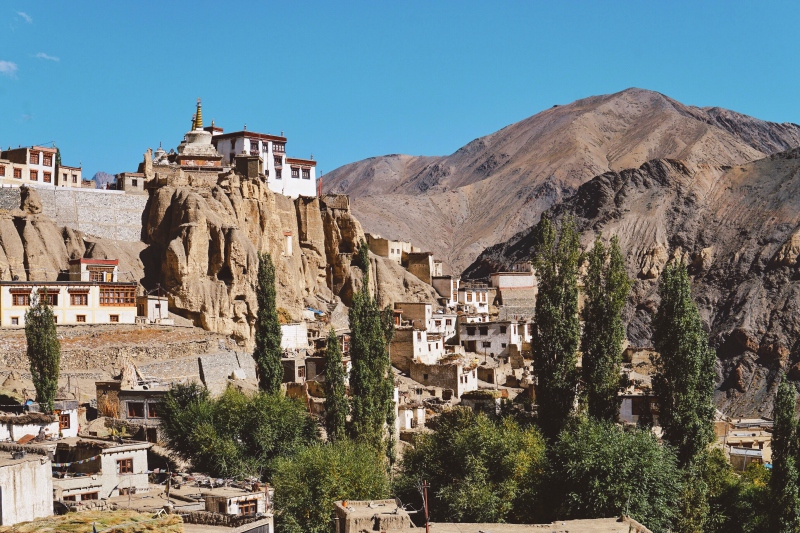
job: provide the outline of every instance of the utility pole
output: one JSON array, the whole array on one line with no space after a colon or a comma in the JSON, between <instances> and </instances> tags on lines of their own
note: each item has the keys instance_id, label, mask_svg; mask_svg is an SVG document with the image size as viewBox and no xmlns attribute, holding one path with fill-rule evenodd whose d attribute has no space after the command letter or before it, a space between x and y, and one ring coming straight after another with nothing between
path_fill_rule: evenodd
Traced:
<instances>
[{"instance_id":1,"label":"utility pole","mask_svg":"<svg viewBox=\"0 0 800 533\"><path fill-rule=\"evenodd\" d=\"M429 522L428 499L428 491L429 485L427 481L423 481L423 494L425 514L425 521L426 533L430 533L429 526Z\"/></svg>"}]
</instances>

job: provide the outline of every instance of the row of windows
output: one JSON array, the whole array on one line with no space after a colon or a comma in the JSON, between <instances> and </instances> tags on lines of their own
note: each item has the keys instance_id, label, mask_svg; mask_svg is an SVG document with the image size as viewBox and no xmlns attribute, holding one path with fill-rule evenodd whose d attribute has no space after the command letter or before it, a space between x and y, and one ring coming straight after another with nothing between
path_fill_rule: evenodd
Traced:
<instances>
[{"instance_id":1,"label":"row of windows","mask_svg":"<svg viewBox=\"0 0 800 533\"><path fill-rule=\"evenodd\" d=\"M135 289L124 288L116 290L106 289L101 289L100 294L100 301L101 305L129 304L133 302L135 298ZM70 306L88 306L88 292L83 293L70 293ZM30 293L12 293L12 306L29 306L31 298ZM50 306L59 306L59 293L46 293L42 291L38 296Z\"/></svg>"},{"instance_id":2,"label":"row of windows","mask_svg":"<svg viewBox=\"0 0 800 533\"><path fill-rule=\"evenodd\" d=\"M86 323L86 315L76 315L75 318L77 323ZM119 323L119 315L113 314L109 316L109 322L114 323ZM20 325L20 317L11 317L11 325L16 326ZM53 319L54 323L58 323L58 316L54 316Z\"/></svg>"},{"instance_id":3,"label":"row of windows","mask_svg":"<svg viewBox=\"0 0 800 533\"><path fill-rule=\"evenodd\" d=\"M128 418L145 418L145 402L127 401L127 408ZM146 406L147 418L159 418L159 416L156 402L147 402Z\"/></svg>"},{"instance_id":4,"label":"row of windows","mask_svg":"<svg viewBox=\"0 0 800 533\"><path fill-rule=\"evenodd\" d=\"M52 154L48 153L43 154L39 152L31 151L30 154L30 164L34 164L38 165L41 164L45 166L53 166Z\"/></svg>"},{"instance_id":5,"label":"row of windows","mask_svg":"<svg viewBox=\"0 0 800 533\"><path fill-rule=\"evenodd\" d=\"M29 177L30 181L38 181L39 177L38 170L29 170ZM43 183L52 183L52 172L43 172ZM22 168L13 168L13 177L17 179L22 179ZM0 166L0 177L6 177L6 166ZM77 174L72 174L71 178L72 184L78 184L78 178ZM69 177L68 173L62 173L62 182L67 182Z\"/></svg>"},{"instance_id":6,"label":"row of windows","mask_svg":"<svg viewBox=\"0 0 800 533\"><path fill-rule=\"evenodd\" d=\"M62 497L63 501L68 502L74 502L78 501L76 496L80 496L80 501L93 500L99 500L99 494L96 490L95 492L91 492L76 494L65 495Z\"/></svg>"},{"instance_id":7,"label":"row of windows","mask_svg":"<svg viewBox=\"0 0 800 533\"><path fill-rule=\"evenodd\" d=\"M485 293L480 292L475 294L475 301L478 302L484 302L488 301L488 295ZM473 293L471 292L466 292L466 302L472 302L473 300Z\"/></svg>"}]
</instances>

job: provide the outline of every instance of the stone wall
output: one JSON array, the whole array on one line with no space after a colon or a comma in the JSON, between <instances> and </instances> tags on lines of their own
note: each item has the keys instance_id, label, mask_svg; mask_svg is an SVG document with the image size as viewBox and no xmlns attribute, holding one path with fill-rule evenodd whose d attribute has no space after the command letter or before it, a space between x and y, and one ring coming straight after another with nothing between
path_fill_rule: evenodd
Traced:
<instances>
[{"instance_id":1,"label":"stone wall","mask_svg":"<svg viewBox=\"0 0 800 533\"><path fill-rule=\"evenodd\" d=\"M134 242L141 240L142 216L148 199L148 195L130 195L120 191L111 191L91 189L37 188L42 205L42 213L50 218L58 225L82 231L86 234L116 240ZM19 209L20 204L20 189L16 187L2 187L0 191L0 209L9 210Z\"/></svg>"}]
</instances>

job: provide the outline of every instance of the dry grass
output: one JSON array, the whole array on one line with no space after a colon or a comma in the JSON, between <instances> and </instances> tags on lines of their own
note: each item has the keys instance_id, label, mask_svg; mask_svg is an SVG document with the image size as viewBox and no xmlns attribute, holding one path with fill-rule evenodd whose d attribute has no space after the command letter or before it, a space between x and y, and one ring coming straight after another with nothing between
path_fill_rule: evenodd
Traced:
<instances>
[{"instance_id":1,"label":"dry grass","mask_svg":"<svg viewBox=\"0 0 800 533\"><path fill-rule=\"evenodd\" d=\"M98 533L140 533L151 532L168 533L183 533L182 519L176 515L163 515L153 522L151 514L142 514L134 511L124 510L118 511L88 511L39 519L9 527L0 527L0 533L86 533L92 531L92 523L96 525Z\"/></svg>"}]
</instances>

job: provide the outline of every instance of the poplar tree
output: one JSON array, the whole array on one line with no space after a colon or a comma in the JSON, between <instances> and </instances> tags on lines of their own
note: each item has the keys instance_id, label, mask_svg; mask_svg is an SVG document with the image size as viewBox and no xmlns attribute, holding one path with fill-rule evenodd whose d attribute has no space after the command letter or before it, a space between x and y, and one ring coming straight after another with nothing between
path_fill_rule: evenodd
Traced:
<instances>
[{"instance_id":1,"label":"poplar tree","mask_svg":"<svg viewBox=\"0 0 800 533\"><path fill-rule=\"evenodd\" d=\"M325 375L325 424L329 441L334 442L346 437L346 421L349 408L345 384L346 374L343 364L341 348L335 330L331 328L327 341Z\"/></svg>"},{"instance_id":2,"label":"poplar tree","mask_svg":"<svg viewBox=\"0 0 800 533\"><path fill-rule=\"evenodd\" d=\"M259 384L260 389L269 393L279 392L283 377L282 353L281 344L281 332L276 304L275 275L275 269L269 253L259 253L257 301L258 309L256 321L255 346L253 357L256 361Z\"/></svg>"},{"instance_id":3,"label":"poplar tree","mask_svg":"<svg viewBox=\"0 0 800 533\"><path fill-rule=\"evenodd\" d=\"M31 376L36 392L36 400L44 411L49 413L53 411L58 385L60 366L60 342L57 335L54 317L51 307L47 303L47 296L46 291L42 296L38 297L31 307L25 313L25 329L27 344L27 355L29 359Z\"/></svg>"},{"instance_id":4,"label":"poplar tree","mask_svg":"<svg viewBox=\"0 0 800 533\"><path fill-rule=\"evenodd\" d=\"M393 382L385 332L385 322L376 301L369 293L369 267L368 248L366 242L361 240L357 256L358 265L364 271L362 287L354 294L352 305L349 310L349 319L351 334L350 352L352 363L350 382L352 397L351 419L348 432L353 439L390 453L391 448L385 441L386 425L388 421L393 419Z\"/></svg>"},{"instance_id":5,"label":"poplar tree","mask_svg":"<svg viewBox=\"0 0 800 533\"><path fill-rule=\"evenodd\" d=\"M660 304L654 320L653 342L657 355L651 360L656 369L652 377L653 389L659 404L659 419L665 440L676 449L680 466L684 468L698 464L708 446L714 439L713 423L714 417L713 397L715 352L711 348L696 306L691 297L690 281L686 266L682 264L667 266L662 273L659 286Z\"/></svg>"},{"instance_id":6,"label":"poplar tree","mask_svg":"<svg viewBox=\"0 0 800 533\"><path fill-rule=\"evenodd\" d=\"M795 388L783 375L776 395L773 416L774 421L771 445L772 449L772 470L770 480L770 490L774 507L771 514L771 530L780 533L794 533L800 530L800 491L798 487L798 472L797 463L798 445L797 422L795 416Z\"/></svg>"},{"instance_id":7,"label":"poplar tree","mask_svg":"<svg viewBox=\"0 0 800 533\"><path fill-rule=\"evenodd\" d=\"M553 441L567 422L574 404L578 379L576 362L580 339L580 323L578 313L578 293L577 280L579 263L581 256L579 235L571 218L563 221L558 236L551 220L543 217L535 228L534 261L538 284L538 291L535 310L535 327L533 332L532 351L534 371L537 379L535 388L539 425L546 439Z\"/></svg>"},{"instance_id":8,"label":"poplar tree","mask_svg":"<svg viewBox=\"0 0 800 533\"><path fill-rule=\"evenodd\" d=\"M625 339L625 329L621 314L627 300L631 284L625 269L625 263L616 235L612 238L610 248L606 249L598 234L592 250L588 255L588 272L584 284L585 302L583 310L584 326L581 342L582 350L582 371L589 416L616 424L619 415L621 379L622 346Z\"/></svg>"}]
</instances>

